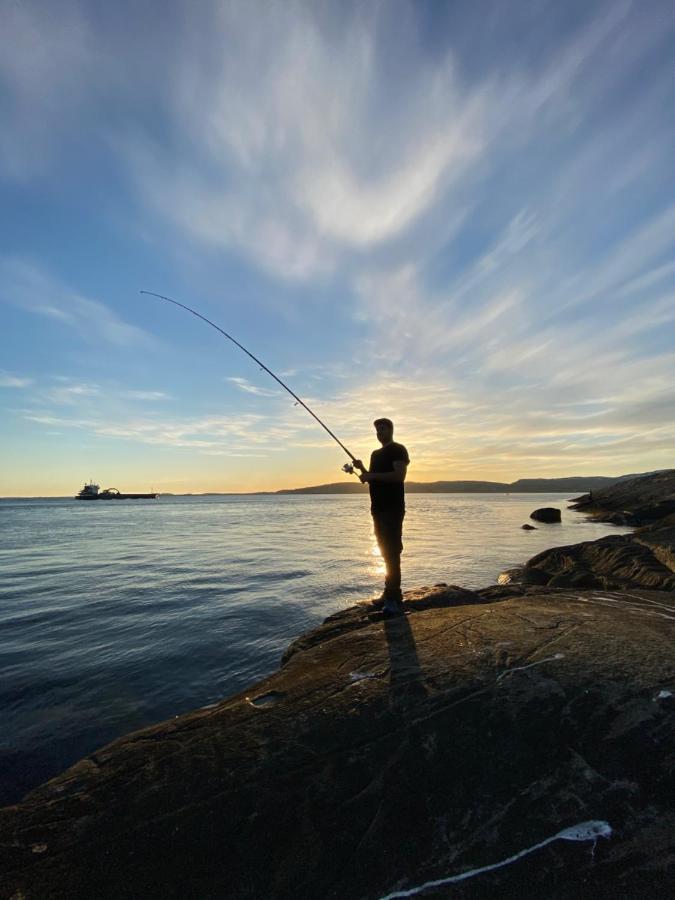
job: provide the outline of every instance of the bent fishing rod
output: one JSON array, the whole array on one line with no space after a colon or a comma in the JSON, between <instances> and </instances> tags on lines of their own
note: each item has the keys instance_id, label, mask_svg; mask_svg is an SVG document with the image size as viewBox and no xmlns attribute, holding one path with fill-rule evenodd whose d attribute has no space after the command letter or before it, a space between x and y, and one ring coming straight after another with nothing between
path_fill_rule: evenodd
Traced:
<instances>
[{"instance_id":1,"label":"bent fishing rod","mask_svg":"<svg viewBox=\"0 0 675 900\"><path fill-rule=\"evenodd\" d=\"M353 462L357 459L351 452L297 394L296 394L270 369L233 337L213 322L195 310L169 297L141 289L141 294L155 297L173 304L187 311L205 322L219 332L243 351L287 391L321 426L336 442L345 452ZM348 463L343 466L343 471L353 474L353 466Z\"/></svg>"}]
</instances>

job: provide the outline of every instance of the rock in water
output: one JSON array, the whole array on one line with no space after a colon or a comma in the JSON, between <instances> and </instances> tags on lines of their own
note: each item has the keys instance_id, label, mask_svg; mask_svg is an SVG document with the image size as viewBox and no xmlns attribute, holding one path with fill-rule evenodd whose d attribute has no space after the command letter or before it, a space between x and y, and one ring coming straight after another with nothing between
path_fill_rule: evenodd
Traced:
<instances>
[{"instance_id":1,"label":"rock in water","mask_svg":"<svg viewBox=\"0 0 675 900\"><path fill-rule=\"evenodd\" d=\"M339 613L291 648L284 667L258 685L209 709L190 713L115 741L28 795L21 804L0 810L0 896L25 900L167 898L270 900L377 898L456 873L485 869L451 891L457 898L671 898L675 870L675 818L672 777L675 740L675 658L672 650L675 605L670 594L646 590L618 593L505 585L474 591L440 587L407 595L408 615L387 622L356 608ZM580 823L609 823L593 855L580 839L547 842L548 837ZM274 696L276 702L253 705L249 699Z\"/></svg>"},{"instance_id":2,"label":"rock in water","mask_svg":"<svg viewBox=\"0 0 675 900\"><path fill-rule=\"evenodd\" d=\"M537 530L536 527L526 523L520 527L524 530Z\"/></svg>"},{"instance_id":3,"label":"rock in water","mask_svg":"<svg viewBox=\"0 0 675 900\"><path fill-rule=\"evenodd\" d=\"M546 508L541 508L534 511L530 514L530 518L545 523L557 523L561 522L561 511L557 508L548 507Z\"/></svg>"}]
</instances>

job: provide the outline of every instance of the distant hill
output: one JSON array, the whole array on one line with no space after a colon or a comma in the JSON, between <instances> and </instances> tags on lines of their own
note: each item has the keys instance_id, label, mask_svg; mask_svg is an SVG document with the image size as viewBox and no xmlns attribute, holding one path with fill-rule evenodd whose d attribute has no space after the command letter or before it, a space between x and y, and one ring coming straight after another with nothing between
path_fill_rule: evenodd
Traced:
<instances>
[{"instance_id":1,"label":"distant hill","mask_svg":"<svg viewBox=\"0 0 675 900\"><path fill-rule=\"evenodd\" d=\"M567 477L561 478L520 479L512 483L505 483L486 481L438 481L429 483L406 481L406 493L521 493L577 492L582 493L607 487L629 478L638 477L632 474L618 477L592 476ZM355 494L367 492L368 487L356 481L341 482L293 489L285 489L274 492L278 494Z\"/></svg>"}]
</instances>

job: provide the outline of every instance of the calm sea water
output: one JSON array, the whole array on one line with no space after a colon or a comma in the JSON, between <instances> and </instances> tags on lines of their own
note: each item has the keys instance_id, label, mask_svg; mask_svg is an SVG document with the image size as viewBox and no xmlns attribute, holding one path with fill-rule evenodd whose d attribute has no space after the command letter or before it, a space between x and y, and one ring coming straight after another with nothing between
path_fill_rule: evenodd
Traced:
<instances>
[{"instance_id":1,"label":"calm sea water","mask_svg":"<svg viewBox=\"0 0 675 900\"><path fill-rule=\"evenodd\" d=\"M72 500L3 500L0 508L0 804L8 803L97 747L129 731L222 699L275 670L288 642L332 613L380 591L383 576L365 496L289 496L163 497L156 501L79 502ZM403 589L443 582L478 588L495 582L500 571L551 547L629 530L591 523L566 508L565 495L409 494L404 534ZM563 510L563 523L528 532L519 529L534 508L554 504Z\"/></svg>"}]
</instances>

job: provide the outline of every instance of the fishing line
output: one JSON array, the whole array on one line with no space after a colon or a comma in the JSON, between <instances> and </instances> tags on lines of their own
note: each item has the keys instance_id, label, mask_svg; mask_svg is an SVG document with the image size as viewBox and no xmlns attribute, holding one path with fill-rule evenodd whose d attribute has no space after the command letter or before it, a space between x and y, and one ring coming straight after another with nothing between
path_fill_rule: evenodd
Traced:
<instances>
[{"instance_id":1,"label":"fishing line","mask_svg":"<svg viewBox=\"0 0 675 900\"><path fill-rule=\"evenodd\" d=\"M213 322L195 310L169 297L141 289L140 293L158 298L171 303L187 311L208 324L232 342L243 351L282 386L324 429L346 453L353 462L356 458L326 425L297 394L296 394L270 369L233 337ZM343 471L349 471L351 464L346 464Z\"/></svg>"}]
</instances>

